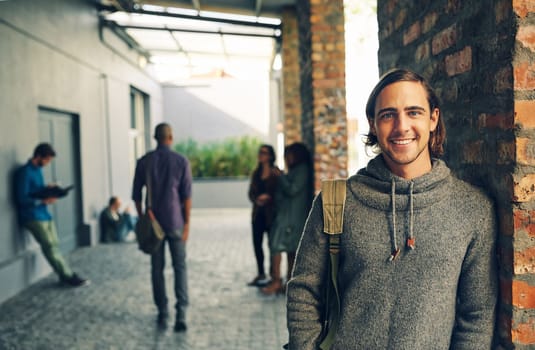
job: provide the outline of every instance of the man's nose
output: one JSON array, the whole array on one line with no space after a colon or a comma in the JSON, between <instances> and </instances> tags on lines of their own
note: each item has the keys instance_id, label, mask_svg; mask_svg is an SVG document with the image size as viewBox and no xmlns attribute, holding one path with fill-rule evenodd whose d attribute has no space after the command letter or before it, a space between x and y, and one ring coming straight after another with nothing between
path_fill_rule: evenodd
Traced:
<instances>
[{"instance_id":1,"label":"man's nose","mask_svg":"<svg viewBox=\"0 0 535 350\"><path fill-rule=\"evenodd\" d=\"M399 113L395 119L395 128L400 131L405 131L409 129L410 122L410 118L409 117L406 113L402 112L403 113Z\"/></svg>"}]
</instances>

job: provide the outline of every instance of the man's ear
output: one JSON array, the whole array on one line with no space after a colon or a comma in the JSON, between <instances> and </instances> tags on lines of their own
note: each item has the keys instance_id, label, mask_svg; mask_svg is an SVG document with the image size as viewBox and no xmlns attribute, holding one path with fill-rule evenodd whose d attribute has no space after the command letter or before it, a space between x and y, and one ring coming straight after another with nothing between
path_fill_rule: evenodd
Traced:
<instances>
[{"instance_id":1,"label":"man's ear","mask_svg":"<svg viewBox=\"0 0 535 350\"><path fill-rule=\"evenodd\" d=\"M376 135L376 131L374 123L374 119L366 119L368 120L369 128L371 134Z\"/></svg>"},{"instance_id":2,"label":"man's ear","mask_svg":"<svg viewBox=\"0 0 535 350\"><path fill-rule=\"evenodd\" d=\"M440 112L438 108L434 108L432 112L430 117L431 119L430 131L433 132L436 130L440 116Z\"/></svg>"}]
</instances>

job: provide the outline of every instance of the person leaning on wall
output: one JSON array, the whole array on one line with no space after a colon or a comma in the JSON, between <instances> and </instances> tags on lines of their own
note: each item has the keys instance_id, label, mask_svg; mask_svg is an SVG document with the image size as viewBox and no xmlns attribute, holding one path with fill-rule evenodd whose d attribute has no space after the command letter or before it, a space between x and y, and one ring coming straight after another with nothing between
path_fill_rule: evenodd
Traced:
<instances>
[{"instance_id":1,"label":"person leaning on wall","mask_svg":"<svg viewBox=\"0 0 535 350\"><path fill-rule=\"evenodd\" d=\"M370 128L366 144L377 149L379 154L347 181L346 198L339 252L338 284L341 307L338 326L330 349L395 349L399 350L430 349L490 349L492 345L497 297L497 265L495 250L496 220L493 202L482 191L454 177L444 161L439 159L443 152L445 132L437 96L429 85L419 74L403 69L395 69L385 74L371 92L365 109ZM328 286L329 248L327 235L323 231L322 194L316 198L304 231L297 254L293 276L287 286L287 310L290 350L316 350L322 341L323 322L325 314L323 292Z\"/></svg>"},{"instance_id":2,"label":"person leaning on wall","mask_svg":"<svg viewBox=\"0 0 535 350\"><path fill-rule=\"evenodd\" d=\"M20 224L30 232L39 244L46 259L63 284L74 287L84 286L88 284L89 280L83 278L72 271L62 254L59 248L59 242L55 223L52 216L48 210L47 206L55 203L58 198L53 196L40 199L34 195L50 186L45 184L42 172L42 168L48 165L57 154L50 143L41 143L35 147L32 158L24 165L18 169L15 174L15 197L17 206L18 216Z\"/></svg>"}]
</instances>

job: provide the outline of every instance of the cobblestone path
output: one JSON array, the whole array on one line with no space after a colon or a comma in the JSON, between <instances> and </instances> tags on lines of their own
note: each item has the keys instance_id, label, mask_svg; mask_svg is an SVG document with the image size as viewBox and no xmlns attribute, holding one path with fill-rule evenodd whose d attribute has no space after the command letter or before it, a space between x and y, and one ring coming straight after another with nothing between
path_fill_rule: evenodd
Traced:
<instances>
[{"instance_id":1,"label":"cobblestone path","mask_svg":"<svg viewBox=\"0 0 535 350\"><path fill-rule=\"evenodd\" d=\"M249 210L233 209L216 210L198 209L193 211L187 261L189 277L190 306L188 312L188 332L175 334L172 329L173 317L167 330L159 330L156 326L156 310L152 302L149 257L140 252L135 243L110 244L78 249L68 257L74 270L91 279L90 286L73 289L60 286L52 274L0 305L0 349L168 349L187 350L194 349L249 350L280 349L287 339L284 296L265 297L254 287L247 287L246 282L256 274L251 240ZM169 303L174 305L174 295L172 291L172 271L168 255L166 272Z\"/></svg>"}]
</instances>

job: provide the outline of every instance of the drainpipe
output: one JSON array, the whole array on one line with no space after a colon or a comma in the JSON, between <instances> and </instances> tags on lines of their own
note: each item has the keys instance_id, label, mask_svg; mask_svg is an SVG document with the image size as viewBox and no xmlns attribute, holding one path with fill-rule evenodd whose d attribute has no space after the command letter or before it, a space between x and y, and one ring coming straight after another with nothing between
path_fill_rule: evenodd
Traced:
<instances>
[{"instance_id":1,"label":"drainpipe","mask_svg":"<svg viewBox=\"0 0 535 350\"><path fill-rule=\"evenodd\" d=\"M107 75L101 72L100 78L102 86L102 113L106 122L104 124L106 133L105 152L104 158L107 159L108 191L108 199L113 192L112 162L111 149L111 125L109 107L109 83Z\"/></svg>"}]
</instances>

